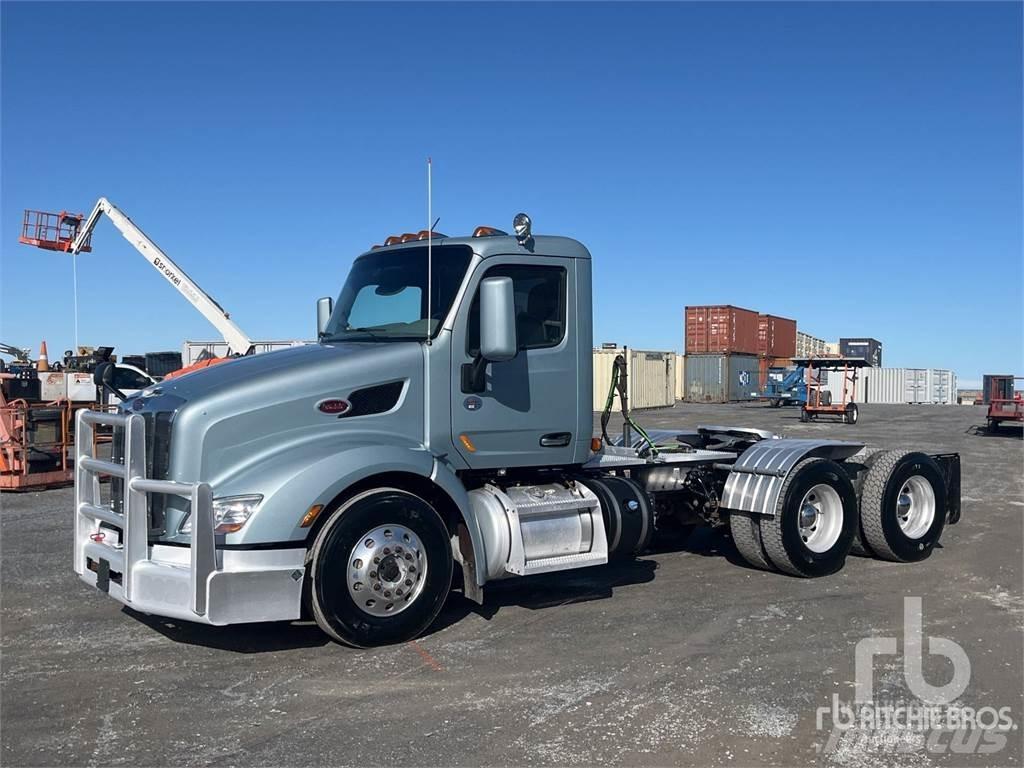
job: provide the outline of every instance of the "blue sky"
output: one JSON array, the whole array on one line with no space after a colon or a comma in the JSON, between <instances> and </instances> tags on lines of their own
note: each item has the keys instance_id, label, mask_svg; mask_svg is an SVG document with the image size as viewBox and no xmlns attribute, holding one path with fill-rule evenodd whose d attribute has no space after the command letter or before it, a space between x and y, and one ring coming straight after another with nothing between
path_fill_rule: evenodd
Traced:
<instances>
[{"instance_id":1,"label":"blue sky","mask_svg":"<svg viewBox=\"0 0 1024 768\"><path fill-rule=\"evenodd\" d=\"M952 367L968 382L987 372L1024 373L1022 289L1022 16L1018 3L602 4L59 4L2 4L2 206L0 210L0 340L29 347L46 338L53 356L73 342L70 257L17 245L22 208L88 210L99 195L109 196L223 305L252 338L310 338L316 297L337 292L353 257L389 233L425 228L425 158L434 157L434 208L442 233L467 233L479 223L508 228L515 211L530 212L537 232L571 235L586 243L595 257L595 340L682 351L682 313L685 304L729 303L796 318L802 329L830 340L842 335L879 337L888 365ZM116 345L120 354L179 348L183 340L216 338L213 329L144 262L106 221L79 265L81 343Z\"/></svg>"}]
</instances>

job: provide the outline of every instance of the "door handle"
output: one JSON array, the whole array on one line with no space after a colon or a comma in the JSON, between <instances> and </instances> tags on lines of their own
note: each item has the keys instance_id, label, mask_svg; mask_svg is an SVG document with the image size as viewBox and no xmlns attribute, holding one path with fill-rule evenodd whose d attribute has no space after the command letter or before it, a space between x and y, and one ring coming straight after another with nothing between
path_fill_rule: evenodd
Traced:
<instances>
[{"instance_id":1,"label":"door handle","mask_svg":"<svg viewBox=\"0 0 1024 768\"><path fill-rule=\"evenodd\" d=\"M563 447L568 446L572 438L572 434L568 432L559 432L555 433L549 433L542 436L539 441L541 447Z\"/></svg>"}]
</instances>

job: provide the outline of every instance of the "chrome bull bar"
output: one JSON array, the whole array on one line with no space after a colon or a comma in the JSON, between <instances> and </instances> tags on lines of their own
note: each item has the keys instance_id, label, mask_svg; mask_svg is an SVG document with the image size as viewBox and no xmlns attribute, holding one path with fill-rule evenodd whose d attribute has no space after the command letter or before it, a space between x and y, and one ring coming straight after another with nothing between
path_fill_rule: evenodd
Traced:
<instances>
[{"instance_id":1,"label":"chrome bull bar","mask_svg":"<svg viewBox=\"0 0 1024 768\"><path fill-rule=\"evenodd\" d=\"M206 483L186 483L146 478L146 424L142 415L98 412L83 409L77 412L76 424L74 571L84 578L90 559L105 573L120 573L119 599L130 607L138 596L137 574L140 570L158 566L150 558L149 541L148 494L161 494L177 496L189 500L192 529L189 563L191 591L191 612L201 617L207 613L208 579L217 569L211 487ZM92 454L94 429L99 424L123 429L123 463L102 460ZM122 478L123 503L119 512L101 503L100 476ZM107 543L100 524L120 530L120 541ZM99 587L111 590L105 579ZM146 610L144 599L138 609Z\"/></svg>"}]
</instances>

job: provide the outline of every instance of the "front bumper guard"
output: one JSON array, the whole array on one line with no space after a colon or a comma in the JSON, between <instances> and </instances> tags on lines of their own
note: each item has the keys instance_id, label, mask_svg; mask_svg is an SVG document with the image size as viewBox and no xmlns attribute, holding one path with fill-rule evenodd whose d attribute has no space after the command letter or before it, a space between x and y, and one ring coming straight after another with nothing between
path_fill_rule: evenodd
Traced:
<instances>
[{"instance_id":1,"label":"front bumper guard","mask_svg":"<svg viewBox=\"0 0 1024 768\"><path fill-rule=\"evenodd\" d=\"M144 613L215 625L260 621L291 620L300 618L305 549L301 548L244 552L217 550L211 485L146 478L145 421L140 414L101 413L82 409L76 419L74 570L84 581L101 589L127 606ZM179 547L149 544L148 494L169 494L188 500L193 532L187 558ZM102 460L92 455L94 427L100 425L120 427L123 434L123 463ZM122 478L123 495L121 513L101 503L100 476Z\"/></svg>"}]
</instances>

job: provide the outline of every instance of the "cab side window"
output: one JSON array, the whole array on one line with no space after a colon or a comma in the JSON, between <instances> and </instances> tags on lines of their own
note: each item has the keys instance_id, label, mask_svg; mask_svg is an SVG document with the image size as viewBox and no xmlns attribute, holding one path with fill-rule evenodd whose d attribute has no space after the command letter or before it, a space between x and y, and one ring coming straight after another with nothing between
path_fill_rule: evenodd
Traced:
<instances>
[{"instance_id":1,"label":"cab side window","mask_svg":"<svg viewBox=\"0 0 1024 768\"><path fill-rule=\"evenodd\" d=\"M487 270L482 278L507 277L512 278L516 312L516 326L518 346L520 350L547 348L559 345L565 336L567 295L566 284L566 270L560 267L532 265L500 265ZM477 290L470 312L467 340L467 352L474 357L479 351L480 325L479 295Z\"/></svg>"}]
</instances>

